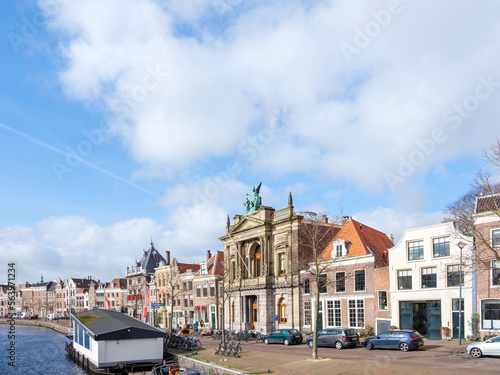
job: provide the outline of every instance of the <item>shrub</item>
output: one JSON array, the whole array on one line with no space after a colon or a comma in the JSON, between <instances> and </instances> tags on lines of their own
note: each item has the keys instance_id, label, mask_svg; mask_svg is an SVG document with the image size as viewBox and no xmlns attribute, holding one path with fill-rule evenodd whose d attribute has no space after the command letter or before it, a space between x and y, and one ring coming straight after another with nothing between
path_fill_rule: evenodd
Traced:
<instances>
[{"instance_id":1,"label":"shrub","mask_svg":"<svg viewBox=\"0 0 500 375\"><path fill-rule=\"evenodd\" d=\"M369 325L368 325L363 328L364 329L359 330L359 333L361 337L367 337L374 336L375 332L373 327Z\"/></svg>"},{"instance_id":2,"label":"shrub","mask_svg":"<svg viewBox=\"0 0 500 375\"><path fill-rule=\"evenodd\" d=\"M391 325L390 328L390 330L396 330L399 328L397 326Z\"/></svg>"}]
</instances>

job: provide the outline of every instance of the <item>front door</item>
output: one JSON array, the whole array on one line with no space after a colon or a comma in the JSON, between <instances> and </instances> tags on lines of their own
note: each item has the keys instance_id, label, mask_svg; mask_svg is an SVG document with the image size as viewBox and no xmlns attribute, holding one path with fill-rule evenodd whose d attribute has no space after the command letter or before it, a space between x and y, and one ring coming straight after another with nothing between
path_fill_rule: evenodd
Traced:
<instances>
[{"instance_id":1,"label":"front door","mask_svg":"<svg viewBox=\"0 0 500 375\"><path fill-rule=\"evenodd\" d=\"M413 329L413 303L409 301L400 301L400 329Z\"/></svg>"},{"instance_id":2,"label":"front door","mask_svg":"<svg viewBox=\"0 0 500 375\"><path fill-rule=\"evenodd\" d=\"M458 339L459 337L459 312L454 312L452 313L453 327L453 339ZM464 339L464 315L462 312L461 320L462 330L461 334L461 338Z\"/></svg>"},{"instance_id":3,"label":"front door","mask_svg":"<svg viewBox=\"0 0 500 375\"><path fill-rule=\"evenodd\" d=\"M441 340L441 300L434 300L432 301L427 301L427 339L432 340Z\"/></svg>"},{"instance_id":4,"label":"front door","mask_svg":"<svg viewBox=\"0 0 500 375\"><path fill-rule=\"evenodd\" d=\"M252 308L252 322L253 328L255 331L256 326L258 310L257 307L257 298L255 297L253 301Z\"/></svg>"},{"instance_id":5,"label":"front door","mask_svg":"<svg viewBox=\"0 0 500 375\"><path fill-rule=\"evenodd\" d=\"M417 330L421 335L427 335L427 308L427 303L418 302L413 302L413 329Z\"/></svg>"}]
</instances>

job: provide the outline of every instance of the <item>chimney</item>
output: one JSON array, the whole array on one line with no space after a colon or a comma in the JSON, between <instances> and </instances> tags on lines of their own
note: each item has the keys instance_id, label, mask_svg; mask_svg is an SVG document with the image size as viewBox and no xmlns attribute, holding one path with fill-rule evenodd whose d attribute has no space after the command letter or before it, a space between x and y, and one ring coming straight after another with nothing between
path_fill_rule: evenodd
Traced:
<instances>
[{"instance_id":1,"label":"chimney","mask_svg":"<svg viewBox=\"0 0 500 375\"><path fill-rule=\"evenodd\" d=\"M166 253L166 258L165 256L166 262L167 267L169 264L170 266L170 251L167 250Z\"/></svg>"},{"instance_id":2,"label":"chimney","mask_svg":"<svg viewBox=\"0 0 500 375\"><path fill-rule=\"evenodd\" d=\"M323 215L321 219L321 222L324 223L328 223L328 219L327 215Z\"/></svg>"},{"instance_id":3,"label":"chimney","mask_svg":"<svg viewBox=\"0 0 500 375\"><path fill-rule=\"evenodd\" d=\"M395 238L393 234L390 234L389 237L390 241L394 244Z\"/></svg>"},{"instance_id":4,"label":"chimney","mask_svg":"<svg viewBox=\"0 0 500 375\"><path fill-rule=\"evenodd\" d=\"M350 219L350 217L348 216L343 216L342 221L342 225L345 225Z\"/></svg>"},{"instance_id":5,"label":"chimney","mask_svg":"<svg viewBox=\"0 0 500 375\"><path fill-rule=\"evenodd\" d=\"M207 260L206 258L207 262L209 261L211 257L211 253L210 250L207 250Z\"/></svg>"},{"instance_id":6,"label":"chimney","mask_svg":"<svg viewBox=\"0 0 500 375\"><path fill-rule=\"evenodd\" d=\"M360 230L363 231L363 225L364 224L360 223Z\"/></svg>"}]
</instances>

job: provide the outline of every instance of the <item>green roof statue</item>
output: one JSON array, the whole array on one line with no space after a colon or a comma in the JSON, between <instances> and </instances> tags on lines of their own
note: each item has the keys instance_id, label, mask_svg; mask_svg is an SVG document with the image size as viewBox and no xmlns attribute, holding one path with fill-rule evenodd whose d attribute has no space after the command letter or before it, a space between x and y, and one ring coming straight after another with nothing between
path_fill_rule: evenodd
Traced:
<instances>
[{"instance_id":1,"label":"green roof statue","mask_svg":"<svg viewBox=\"0 0 500 375\"><path fill-rule=\"evenodd\" d=\"M246 214L257 212L261 205L261 198L259 194L262 183L261 181L257 187L253 186L253 190L251 196L250 194L246 194L247 196L246 200L244 204L244 205L246 209ZM249 196L251 197L250 201L248 197Z\"/></svg>"}]
</instances>

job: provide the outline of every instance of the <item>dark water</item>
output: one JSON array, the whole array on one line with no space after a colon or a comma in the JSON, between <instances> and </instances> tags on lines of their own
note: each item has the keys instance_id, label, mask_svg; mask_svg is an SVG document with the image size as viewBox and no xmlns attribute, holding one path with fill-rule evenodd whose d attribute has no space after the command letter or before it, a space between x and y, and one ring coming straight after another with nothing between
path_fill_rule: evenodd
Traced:
<instances>
[{"instance_id":1,"label":"dark water","mask_svg":"<svg viewBox=\"0 0 500 375\"><path fill-rule=\"evenodd\" d=\"M0 374L47 375L83 375L86 373L65 356L65 352L64 335L47 328L39 327L15 325L15 367L8 366L10 359L8 358L10 345L8 335L9 326L5 324L0 324Z\"/></svg>"}]
</instances>

